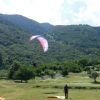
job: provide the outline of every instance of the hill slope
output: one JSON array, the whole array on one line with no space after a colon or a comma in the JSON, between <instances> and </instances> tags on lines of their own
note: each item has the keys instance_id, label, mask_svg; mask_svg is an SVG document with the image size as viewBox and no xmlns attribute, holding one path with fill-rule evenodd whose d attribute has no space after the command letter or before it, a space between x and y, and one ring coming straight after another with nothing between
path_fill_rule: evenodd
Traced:
<instances>
[{"instance_id":1,"label":"hill slope","mask_svg":"<svg viewBox=\"0 0 100 100\"><path fill-rule=\"evenodd\" d=\"M16 25L22 29L32 34L43 34L43 33L53 29L54 27L54 26L48 23L40 23L31 19L28 18L21 15L14 15L0 14L0 18L1 17L6 20Z\"/></svg>"},{"instance_id":2,"label":"hill slope","mask_svg":"<svg viewBox=\"0 0 100 100\"><path fill-rule=\"evenodd\" d=\"M49 43L49 50L45 53L44 53L40 44L38 40L36 39L32 42L30 44L29 40L30 34L17 27L13 24L12 23L1 18L0 19L0 53L1 53L3 58L3 62L4 66L12 65L10 64L15 60L22 62L20 63L30 64L34 61L38 63L50 62L59 61L71 60L80 59L81 57L85 57L95 59L100 57L100 27L93 27L86 25L78 25L60 26L56 26L56 29L54 29L42 35L44 35L45 36Z\"/></svg>"},{"instance_id":3,"label":"hill slope","mask_svg":"<svg viewBox=\"0 0 100 100\"><path fill-rule=\"evenodd\" d=\"M47 36L51 39L49 40L55 41L57 42L65 45L65 49L66 47L69 48L66 46L71 46L73 50L72 49L73 53L76 50L82 53L85 57L88 57L93 58L98 57L99 59L100 53L100 27L93 27L86 25L70 25L66 26L62 26L56 29L51 32L49 32ZM83 56L79 54L78 53L77 51L77 54L74 53L74 55L79 56ZM69 49L69 53L71 53L70 51Z\"/></svg>"}]
</instances>

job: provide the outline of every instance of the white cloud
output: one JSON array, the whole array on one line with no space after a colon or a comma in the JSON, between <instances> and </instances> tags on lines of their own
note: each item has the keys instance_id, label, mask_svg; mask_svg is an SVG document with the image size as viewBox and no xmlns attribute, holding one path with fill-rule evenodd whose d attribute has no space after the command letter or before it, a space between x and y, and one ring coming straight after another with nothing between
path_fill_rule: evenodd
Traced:
<instances>
[{"instance_id":1,"label":"white cloud","mask_svg":"<svg viewBox=\"0 0 100 100\"><path fill-rule=\"evenodd\" d=\"M61 14L59 13L61 13L60 9L61 11L61 6L63 2L63 0L9 0L10 7L9 5L8 9L5 4L5 7L3 8L7 8L9 11L5 10L4 11L5 13L12 14L20 14L32 19L33 19L39 22L50 22L54 24L61 24ZM1 12L3 12L2 10Z\"/></svg>"},{"instance_id":2,"label":"white cloud","mask_svg":"<svg viewBox=\"0 0 100 100\"><path fill-rule=\"evenodd\" d=\"M68 0L67 4L68 3L69 3L71 7L70 8L68 13L70 16L69 21L70 22L66 24L88 24L94 26L100 26L100 19L99 21L100 15L100 6L99 8L100 1L99 0ZM84 2L85 6L83 5L80 7L79 8L78 5L79 1L84 1L83 4ZM75 7L74 3L75 4L76 1L77 4ZM76 7L77 5L78 8L76 9ZM76 12L75 9L77 10ZM74 9L71 9L72 8Z\"/></svg>"},{"instance_id":3,"label":"white cloud","mask_svg":"<svg viewBox=\"0 0 100 100\"><path fill-rule=\"evenodd\" d=\"M80 2L80 1L82 2L86 2L88 0L65 0L68 2L66 3L73 4L76 2Z\"/></svg>"},{"instance_id":4,"label":"white cloud","mask_svg":"<svg viewBox=\"0 0 100 100\"><path fill-rule=\"evenodd\" d=\"M67 25L68 24L88 24L94 26L100 26L100 10L99 3L100 5L100 0L0 0L0 13L7 14L19 14L27 17L39 22L48 22L55 25L63 24Z\"/></svg>"},{"instance_id":5,"label":"white cloud","mask_svg":"<svg viewBox=\"0 0 100 100\"><path fill-rule=\"evenodd\" d=\"M84 13L85 13L85 9L86 8L83 7L79 8L79 12L78 13L74 13L73 11L73 17L74 15L73 20L75 23L79 23L83 21L83 22L88 20Z\"/></svg>"},{"instance_id":6,"label":"white cloud","mask_svg":"<svg viewBox=\"0 0 100 100\"><path fill-rule=\"evenodd\" d=\"M0 0L0 13L7 13L8 12L8 8L9 6L2 0Z\"/></svg>"},{"instance_id":7,"label":"white cloud","mask_svg":"<svg viewBox=\"0 0 100 100\"><path fill-rule=\"evenodd\" d=\"M99 21L100 15L100 7L99 3L100 5L100 0L88 0L87 4L87 8L85 14L89 20L90 19L94 24L95 25L100 25L100 19Z\"/></svg>"},{"instance_id":8,"label":"white cloud","mask_svg":"<svg viewBox=\"0 0 100 100\"><path fill-rule=\"evenodd\" d=\"M79 12L78 14L78 18L82 20L80 20L81 23L83 19L83 21L87 21L88 22L89 21L93 24L91 25L98 26L100 25L100 19L99 21L100 15L100 5L99 7L100 1L98 0L87 0L86 4L87 6L84 10ZM83 17L84 15L84 19ZM81 15L81 16L80 17L80 15Z\"/></svg>"}]
</instances>

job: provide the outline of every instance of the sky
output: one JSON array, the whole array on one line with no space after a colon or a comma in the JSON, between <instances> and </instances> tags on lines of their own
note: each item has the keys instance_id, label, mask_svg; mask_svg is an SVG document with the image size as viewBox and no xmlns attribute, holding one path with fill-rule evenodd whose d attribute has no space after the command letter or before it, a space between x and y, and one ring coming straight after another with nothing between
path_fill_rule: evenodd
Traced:
<instances>
[{"instance_id":1,"label":"sky","mask_svg":"<svg viewBox=\"0 0 100 100\"><path fill-rule=\"evenodd\" d=\"M86 24L92 26L100 26L100 0L0 0L0 13L3 14L17 14L22 15L26 17L36 21L40 23L45 23L45 22L49 23L53 25L73 25Z\"/></svg>"}]
</instances>

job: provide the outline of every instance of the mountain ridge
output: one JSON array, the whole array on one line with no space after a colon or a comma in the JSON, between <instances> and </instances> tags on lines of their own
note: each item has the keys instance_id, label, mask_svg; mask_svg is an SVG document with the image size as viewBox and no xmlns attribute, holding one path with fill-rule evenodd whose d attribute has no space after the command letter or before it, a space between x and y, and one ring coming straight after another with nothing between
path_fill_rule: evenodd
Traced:
<instances>
[{"instance_id":1,"label":"mountain ridge","mask_svg":"<svg viewBox=\"0 0 100 100\"><path fill-rule=\"evenodd\" d=\"M30 33L31 34L35 34L33 35L38 34L39 34L39 35L44 33L48 31L53 29L54 26L48 23L40 23L34 20L28 18L21 15L16 14L12 15L4 14L0 14L1 17L6 20L14 24L24 30ZM48 26L50 27L52 28L48 28Z\"/></svg>"},{"instance_id":2,"label":"mountain ridge","mask_svg":"<svg viewBox=\"0 0 100 100\"><path fill-rule=\"evenodd\" d=\"M62 25L52 26L51 24L47 23L40 23L44 26L42 27L47 27L45 32L40 34L42 35L47 39L49 44L49 48L47 52L45 53L44 53L40 44L38 40L36 39L32 42L30 44L29 40L30 36L35 34L32 34L18 26L5 18L4 17L2 21L2 17L0 17L0 53L2 54L3 60L3 66L9 66L16 60L22 63L28 64L32 64L33 60L34 61L38 63L48 63L57 61L60 62L68 60L74 60L82 58L95 59L99 59L100 55L100 27L94 27L87 25Z\"/></svg>"}]
</instances>

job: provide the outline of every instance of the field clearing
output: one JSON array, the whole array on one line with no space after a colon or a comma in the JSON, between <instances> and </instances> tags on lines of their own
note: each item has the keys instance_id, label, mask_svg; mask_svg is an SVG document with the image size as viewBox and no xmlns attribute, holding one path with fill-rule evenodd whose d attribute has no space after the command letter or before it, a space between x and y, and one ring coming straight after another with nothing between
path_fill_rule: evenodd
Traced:
<instances>
[{"instance_id":1,"label":"field clearing","mask_svg":"<svg viewBox=\"0 0 100 100\"><path fill-rule=\"evenodd\" d=\"M42 79L37 77L36 79L31 80L30 79L28 83L15 83L14 81L10 80L0 80L0 97L4 97L5 99L6 100L49 100L49 99L51 100L56 99L56 100L59 98L47 98L47 96L51 95L60 96L64 96L63 89L63 87L67 82L68 86L76 87L74 86L78 86L95 87L100 87L99 81L100 83L100 78L97 78L98 84L93 84L93 79L88 78L87 75L83 74L84 73L78 74L74 74L72 73L70 74L65 78L63 77L59 77L55 79L47 78L49 79ZM78 89L72 88L74 89L69 89L69 100L100 100L100 89L88 89L90 88L84 89Z\"/></svg>"}]
</instances>

